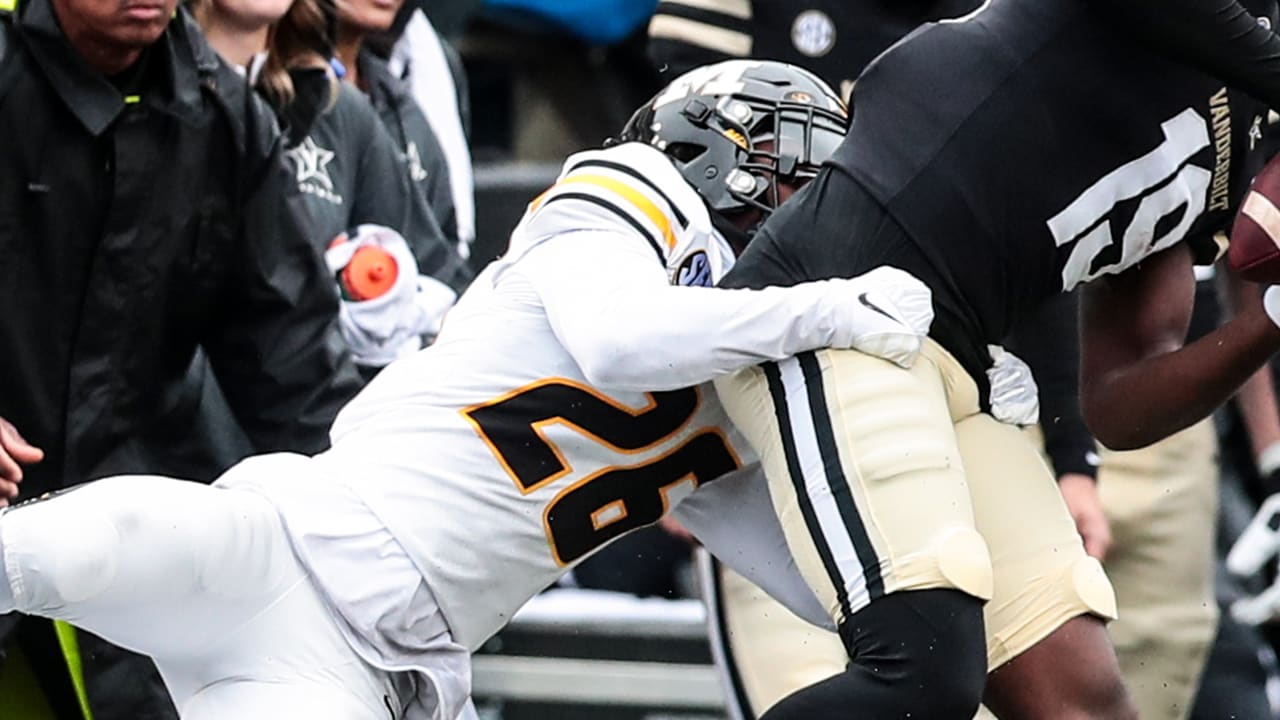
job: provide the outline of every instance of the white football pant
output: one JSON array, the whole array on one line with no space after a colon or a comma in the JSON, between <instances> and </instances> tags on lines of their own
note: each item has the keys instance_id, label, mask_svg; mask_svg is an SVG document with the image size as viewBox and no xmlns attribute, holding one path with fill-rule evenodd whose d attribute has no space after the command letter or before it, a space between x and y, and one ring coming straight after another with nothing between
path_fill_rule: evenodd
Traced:
<instances>
[{"instance_id":1,"label":"white football pant","mask_svg":"<svg viewBox=\"0 0 1280 720\"><path fill-rule=\"evenodd\" d=\"M306 718L310 720L396 720L413 691L410 675L385 673L365 663L348 645L337 622L295 557L273 505L255 493L149 476L127 476L104 479L0 514L0 550L18 611L69 622L119 645L153 657L184 720Z\"/></svg>"}]
</instances>

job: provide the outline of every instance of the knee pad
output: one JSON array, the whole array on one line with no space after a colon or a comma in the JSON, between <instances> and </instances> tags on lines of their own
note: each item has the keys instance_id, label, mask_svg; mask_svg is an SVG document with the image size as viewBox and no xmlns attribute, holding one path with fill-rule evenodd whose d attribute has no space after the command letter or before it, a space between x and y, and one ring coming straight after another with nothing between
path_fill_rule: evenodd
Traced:
<instances>
[{"instance_id":1,"label":"knee pad","mask_svg":"<svg viewBox=\"0 0 1280 720\"><path fill-rule=\"evenodd\" d=\"M1073 618L1088 614L1108 623L1117 617L1117 604L1113 588L1099 562L1081 551L1079 557L1046 571L1033 585L1002 598L991 614L989 669L993 671L1034 646Z\"/></svg>"},{"instance_id":2,"label":"knee pad","mask_svg":"<svg viewBox=\"0 0 1280 720\"><path fill-rule=\"evenodd\" d=\"M91 599L109 587L116 575L122 545L119 532L111 521L85 507L60 503L40 503L5 514L0 534L0 544L19 610L36 614Z\"/></svg>"},{"instance_id":3,"label":"knee pad","mask_svg":"<svg viewBox=\"0 0 1280 720\"><path fill-rule=\"evenodd\" d=\"M1094 557L1085 557L1076 562L1071 569L1071 580L1076 596L1088 612L1106 621L1115 620L1118 616L1117 603L1114 590L1100 563Z\"/></svg>"},{"instance_id":4,"label":"knee pad","mask_svg":"<svg viewBox=\"0 0 1280 720\"><path fill-rule=\"evenodd\" d=\"M958 528L948 534L937 549L938 567L943 577L957 589L982 600L989 600L993 596L994 584L992 563L986 541L976 530L969 528Z\"/></svg>"}]
</instances>

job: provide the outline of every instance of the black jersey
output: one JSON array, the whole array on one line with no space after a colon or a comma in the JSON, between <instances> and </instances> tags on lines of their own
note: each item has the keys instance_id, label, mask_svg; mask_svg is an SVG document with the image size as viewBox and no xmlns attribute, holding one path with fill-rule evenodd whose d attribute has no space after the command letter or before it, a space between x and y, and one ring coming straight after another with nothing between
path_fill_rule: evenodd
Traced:
<instances>
[{"instance_id":1,"label":"black jersey","mask_svg":"<svg viewBox=\"0 0 1280 720\"><path fill-rule=\"evenodd\" d=\"M1182 241L1192 243L1202 263L1217 255L1214 232L1224 228L1252 173L1249 158L1262 121L1262 109L1255 101L1227 90L1222 83L1130 42L1115 23L1104 22L1079 0L996 0L966 19L923 26L877 59L858 80L851 130L817 187L801 194L799 209L784 208L765 224L759 248L750 247L726 282L749 286L860 274L881 263L902 266L932 287L939 318L933 334L980 379L986 344L1000 342L1018 315L1049 296L1099 276L1122 271L1146 256ZM850 206L866 195L861 213L884 213L885 221L849 218ZM807 203L814 212L811 223L795 234L788 230ZM840 191L839 182L856 184L858 192ZM821 194L845 200L823 205ZM902 232L883 232L886 222Z\"/></svg>"},{"instance_id":2,"label":"black jersey","mask_svg":"<svg viewBox=\"0 0 1280 720\"><path fill-rule=\"evenodd\" d=\"M1265 0L1092 0L1099 10L1126 24L1135 36L1221 78L1233 87L1249 92L1272 107L1280 107L1280 39L1273 30L1275 26Z\"/></svg>"}]
</instances>

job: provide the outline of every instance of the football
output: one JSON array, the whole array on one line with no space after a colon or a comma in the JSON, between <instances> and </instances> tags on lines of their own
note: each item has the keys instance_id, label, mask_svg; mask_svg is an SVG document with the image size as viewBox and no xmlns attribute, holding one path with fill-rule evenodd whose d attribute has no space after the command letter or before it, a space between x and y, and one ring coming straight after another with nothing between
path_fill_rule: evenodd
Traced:
<instances>
[{"instance_id":1,"label":"football","mask_svg":"<svg viewBox=\"0 0 1280 720\"><path fill-rule=\"evenodd\" d=\"M1257 176L1243 201L1232 226L1228 256L1228 262L1232 269L1246 280L1268 284L1280 282L1280 156L1270 161Z\"/></svg>"}]
</instances>

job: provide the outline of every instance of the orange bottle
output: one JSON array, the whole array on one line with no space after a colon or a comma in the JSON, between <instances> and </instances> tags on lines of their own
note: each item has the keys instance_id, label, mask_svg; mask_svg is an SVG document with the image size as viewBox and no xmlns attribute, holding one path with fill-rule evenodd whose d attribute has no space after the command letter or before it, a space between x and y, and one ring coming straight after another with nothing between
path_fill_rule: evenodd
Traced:
<instances>
[{"instance_id":1,"label":"orange bottle","mask_svg":"<svg viewBox=\"0 0 1280 720\"><path fill-rule=\"evenodd\" d=\"M383 249L373 246L363 246L355 251L349 262L338 274L338 282L343 299L354 301L364 301L376 298L390 291L398 278L398 268L395 258Z\"/></svg>"}]
</instances>

